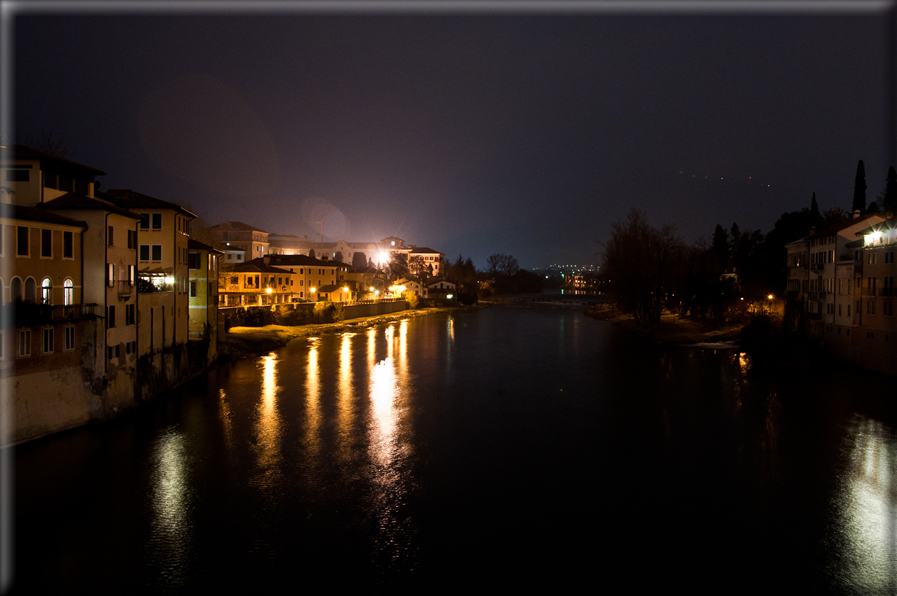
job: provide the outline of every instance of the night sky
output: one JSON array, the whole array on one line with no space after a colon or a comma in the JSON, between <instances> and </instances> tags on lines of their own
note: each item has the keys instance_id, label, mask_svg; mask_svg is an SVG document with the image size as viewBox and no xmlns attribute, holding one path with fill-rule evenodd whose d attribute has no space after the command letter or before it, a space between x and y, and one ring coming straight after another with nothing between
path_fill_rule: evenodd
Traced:
<instances>
[{"instance_id":1,"label":"night sky","mask_svg":"<svg viewBox=\"0 0 897 596\"><path fill-rule=\"evenodd\" d=\"M720 10L725 4L632 4L569 3L564 11L547 4L492 3L489 10L419 2L325 11L323 5L289 4L264 12L242 2L190 12L134 3L131 12L103 12L73 3L65 14L25 3L5 16L12 46L15 139L21 142L47 129L66 141L69 159L104 170L102 188L125 188L186 205L212 224L235 219L274 233L318 236L316 222L326 217L325 238L372 242L391 235L444 252L452 261L461 253L482 270L490 253L513 254L526 269L569 263L597 263L612 222L638 206L654 224L674 223L685 242L709 239L717 223L768 232L781 213L808 207L814 191L821 209L851 206L857 161L864 159L870 203L881 193L892 159L889 112L888 3L862 2L789 4L794 10Z\"/></svg>"}]
</instances>

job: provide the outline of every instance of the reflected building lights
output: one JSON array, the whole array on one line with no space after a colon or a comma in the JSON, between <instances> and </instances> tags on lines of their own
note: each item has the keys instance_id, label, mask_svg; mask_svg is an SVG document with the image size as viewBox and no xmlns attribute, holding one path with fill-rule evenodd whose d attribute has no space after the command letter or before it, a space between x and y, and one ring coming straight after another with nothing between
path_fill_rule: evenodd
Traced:
<instances>
[{"instance_id":1,"label":"reflected building lights","mask_svg":"<svg viewBox=\"0 0 897 596\"><path fill-rule=\"evenodd\" d=\"M352 383L352 338L355 333L344 333L342 336L339 363L338 393L337 398L339 439L341 456L347 461L351 459L352 431L352 422L354 411L354 399Z\"/></svg>"},{"instance_id":2,"label":"reflected building lights","mask_svg":"<svg viewBox=\"0 0 897 596\"><path fill-rule=\"evenodd\" d=\"M893 588L897 583L897 569L893 557L894 548L897 541L897 492L894 488L895 450L894 433L880 422L857 415L855 435L850 450L852 466L848 471L850 476L845 484L847 488L843 503L844 527L846 531L846 557L851 563L853 569L851 583L862 590L876 593Z\"/></svg>"},{"instance_id":3,"label":"reflected building lights","mask_svg":"<svg viewBox=\"0 0 897 596\"><path fill-rule=\"evenodd\" d=\"M320 446L318 434L321 423L320 396L319 346L320 342L319 338L309 338L309 349L307 358L305 390L306 402L306 426L305 441L308 455L312 458L319 456Z\"/></svg>"},{"instance_id":4,"label":"reflected building lights","mask_svg":"<svg viewBox=\"0 0 897 596\"><path fill-rule=\"evenodd\" d=\"M190 526L189 501L190 490L188 484L186 465L187 461L184 434L172 426L161 433L156 441L152 451L154 469L152 494L153 510L155 515L152 525L150 542L153 548L159 550L168 563L168 568L175 574L180 573L188 557L192 541L192 530Z\"/></svg>"},{"instance_id":5,"label":"reflected building lights","mask_svg":"<svg viewBox=\"0 0 897 596\"><path fill-rule=\"evenodd\" d=\"M219 388L220 417L226 446L229 454L233 454L234 445L233 440L233 423L230 405L224 388Z\"/></svg>"},{"instance_id":6,"label":"reflected building lights","mask_svg":"<svg viewBox=\"0 0 897 596\"><path fill-rule=\"evenodd\" d=\"M277 379L276 372L277 356L274 352L262 358L262 384L255 428L257 457L257 481L260 485L269 487L275 485L279 480L282 473L281 467L282 457L280 450L281 446L282 423L277 406Z\"/></svg>"}]
</instances>

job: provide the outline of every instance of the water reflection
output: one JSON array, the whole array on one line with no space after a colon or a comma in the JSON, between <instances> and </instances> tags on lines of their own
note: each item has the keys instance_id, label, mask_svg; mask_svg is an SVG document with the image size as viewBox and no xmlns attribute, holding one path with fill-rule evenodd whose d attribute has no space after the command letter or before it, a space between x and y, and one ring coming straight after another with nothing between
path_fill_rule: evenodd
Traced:
<instances>
[{"instance_id":1,"label":"water reflection","mask_svg":"<svg viewBox=\"0 0 897 596\"><path fill-rule=\"evenodd\" d=\"M338 416L337 424L339 437L339 452L341 459L345 462L351 461L352 433L352 423L354 415L354 393L352 383L352 339L355 333L346 333L342 334L339 362L338 392L337 396Z\"/></svg>"},{"instance_id":2,"label":"water reflection","mask_svg":"<svg viewBox=\"0 0 897 596\"><path fill-rule=\"evenodd\" d=\"M192 545L192 519L189 513L191 489L187 475L185 438L182 432L173 426L161 431L152 448L153 473L152 480L152 508L154 516L151 533L150 546L151 550L159 551L158 558L162 563L169 578L178 581L189 558L189 552Z\"/></svg>"},{"instance_id":3,"label":"water reflection","mask_svg":"<svg viewBox=\"0 0 897 596\"><path fill-rule=\"evenodd\" d=\"M320 443L318 434L321 424L320 385L320 373L318 365L320 338L308 338L308 350L306 366L305 395L306 406L305 410L306 420L304 442L308 463L314 463L320 454Z\"/></svg>"},{"instance_id":4,"label":"water reflection","mask_svg":"<svg viewBox=\"0 0 897 596\"><path fill-rule=\"evenodd\" d=\"M226 446L229 456L234 456L233 423L231 410L227 394L224 388L219 388L220 418Z\"/></svg>"},{"instance_id":5,"label":"water reflection","mask_svg":"<svg viewBox=\"0 0 897 596\"><path fill-rule=\"evenodd\" d=\"M407 319L400 322L397 338L393 324L386 328L387 356L371 368L369 389L370 403L370 419L368 437L368 447L371 464L370 477L374 489L371 495L371 506L376 517L380 536L376 549L386 556L392 566L407 557L411 542L409 535L414 531L410 519L402 514L401 509L406 501L408 488L412 480L406 463L412 449L403 425L407 410L405 403L408 398L408 356Z\"/></svg>"},{"instance_id":6,"label":"water reflection","mask_svg":"<svg viewBox=\"0 0 897 596\"><path fill-rule=\"evenodd\" d=\"M277 379L276 366L278 358L274 352L261 359L262 365L262 380L260 398L256 414L256 422L254 426L256 465L256 473L253 480L256 485L266 487L273 487L280 482L282 475L281 466L282 462L281 445L282 423L277 404Z\"/></svg>"},{"instance_id":7,"label":"water reflection","mask_svg":"<svg viewBox=\"0 0 897 596\"><path fill-rule=\"evenodd\" d=\"M897 483L895 479L895 463L897 459L897 443L894 432L878 421L856 414L851 429L846 438L850 461L843 500L843 532L845 536L845 555L851 569L851 582L870 592L897 589L897 560L894 556L897 537Z\"/></svg>"}]
</instances>

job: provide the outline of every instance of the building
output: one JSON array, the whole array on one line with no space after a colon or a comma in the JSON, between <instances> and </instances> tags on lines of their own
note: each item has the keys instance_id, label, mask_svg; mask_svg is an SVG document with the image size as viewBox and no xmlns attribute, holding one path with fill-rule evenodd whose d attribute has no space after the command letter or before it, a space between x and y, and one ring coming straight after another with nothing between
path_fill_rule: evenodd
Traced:
<instances>
[{"instance_id":1,"label":"building","mask_svg":"<svg viewBox=\"0 0 897 596\"><path fill-rule=\"evenodd\" d=\"M411 274L424 279L431 277L443 277L445 274L445 255L435 250L425 247L410 246L408 250L408 267Z\"/></svg>"},{"instance_id":2,"label":"building","mask_svg":"<svg viewBox=\"0 0 897 596\"><path fill-rule=\"evenodd\" d=\"M810 235L787 245L786 322L792 329L802 330L810 338L819 342L828 352L852 364L891 374L897 374L897 329L893 312L893 280L897 272L893 262L897 243L893 221L877 215L860 216L857 211L853 218L818 231L812 229Z\"/></svg>"},{"instance_id":3,"label":"building","mask_svg":"<svg viewBox=\"0 0 897 596\"><path fill-rule=\"evenodd\" d=\"M217 357L217 343L219 335L218 306L218 261L223 252L196 240L188 238L188 297L189 302L188 335L190 341L209 345L205 350L198 348L198 352L205 352L197 355L205 358L207 363L214 362Z\"/></svg>"},{"instance_id":4,"label":"building","mask_svg":"<svg viewBox=\"0 0 897 596\"><path fill-rule=\"evenodd\" d=\"M223 251L223 265L227 266L242 263L266 256L270 253L269 233L242 222L234 221L226 221L211 227L209 230L214 234L218 242L218 248Z\"/></svg>"}]
</instances>

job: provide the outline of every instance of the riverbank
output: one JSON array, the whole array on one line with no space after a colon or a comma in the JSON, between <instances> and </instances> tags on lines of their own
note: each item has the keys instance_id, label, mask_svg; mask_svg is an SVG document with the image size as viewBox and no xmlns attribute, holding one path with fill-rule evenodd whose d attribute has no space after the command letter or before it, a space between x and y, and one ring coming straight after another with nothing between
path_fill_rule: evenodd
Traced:
<instances>
[{"instance_id":1,"label":"riverbank","mask_svg":"<svg viewBox=\"0 0 897 596\"><path fill-rule=\"evenodd\" d=\"M337 333L349 330L364 328L405 319L438 313L462 310L478 310L476 306L459 306L455 307L436 307L404 310L390 314L356 318L332 323L295 326L269 325L258 327L233 327L223 336L218 339L219 361L230 361L264 354L282 347L294 339Z\"/></svg>"},{"instance_id":2,"label":"riverbank","mask_svg":"<svg viewBox=\"0 0 897 596\"><path fill-rule=\"evenodd\" d=\"M710 347L730 347L739 340L743 326L739 324L729 324L721 328L717 328L709 322L682 318L675 314L665 312L656 328L647 329L639 325L632 315L621 312L612 303L592 305L584 311L586 315L596 319L609 321L628 331L658 344L680 344Z\"/></svg>"}]
</instances>

